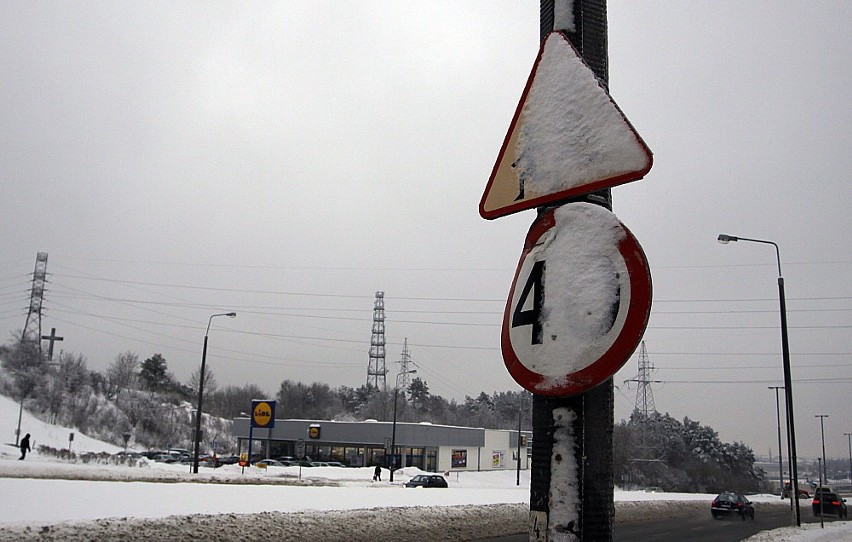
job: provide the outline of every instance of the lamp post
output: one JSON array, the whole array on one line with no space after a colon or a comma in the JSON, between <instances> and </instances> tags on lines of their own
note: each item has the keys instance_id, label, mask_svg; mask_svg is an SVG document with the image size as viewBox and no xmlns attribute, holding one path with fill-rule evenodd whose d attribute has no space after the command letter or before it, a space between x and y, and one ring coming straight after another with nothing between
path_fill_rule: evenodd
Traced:
<instances>
[{"instance_id":1,"label":"lamp post","mask_svg":"<svg viewBox=\"0 0 852 542\"><path fill-rule=\"evenodd\" d=\"M776 405L777 428L778 442L778 453L779 475L779 486L782 501L784 498L783 468L781 445L782 447L781 434L780 413L779 398L778 391L785 388L778 386L771 386L767 389L775 389Z\"/></svg>"},{"instance_id":2,"label":"lamp post","mask_svg":"<svg viewBox=\"0 0 852 542\"><path fill-rule=\"evenodd\" d=\"M236 318L236 312L214 314L209 317L204 339L201 365L199 377L199 385L195 424L194 445L192 469L192 473L198 474L199 452L201 436L201 425L202 413L203 393L205 374L207 348L209 331L213 318L221 316L226 316L230 318Z\"/></svg>"},{"instance_id":3,"label":"lamp post","mask_svg":"<svg viewBox=\"0 0 852 542\"><path fill-rule=\"evenodd\" d=\"M830 416L826 415L819 414L814 416L820 419L821 436L822 452L822 466L823 470L822 474L822 478L827 484L826 454L825 451L824 426L823 419Z\"/></svg>"},{"instance_id":4,"label":"lamp post","mask_svg":"<svg viewBox=\"0 0 852 542\"><path fill-rule=\"evenodd\" d=\"M393 483L394 477L394 463L396 443L397 404L398 392L401 377L407 374L413 374L418 372L415 370L409 370L397 374L394 390L393 420L392 427L391 454L391 459L389 467L390 471L389 481Z\"/></svg>"},{"instance_id":5,"label":"lamp post","mask_svg":"<svg viewBox=\"0 0 852 542\"><path fill-rule=\"evenodd\" d=\"M823 491L819 491L820 515L820 520L821 528L824 528L824 509L823 505L825 497L825 493ZM823 486L823 458L819 456L818 461L818 470L819 486L822 490Z\"/></svg>"},{"instance_id":6,"label":"lamp post","mask_svg":"<svg viewBox=\"0 0 852 542\"><path fill-rule=\"evenodd\" d=\"M850 484L852 484L852 433L842 433L848 438L849 460L849 474Z\"/></svg>"},{"instance_id":7,"label":"lamp post","mask_svg":"<svg viewBox=\"0 0 852 542\"><path fill-rule=\"evenodd\" d=\"M778 271L778 277L777 281L779 292L782 351L784 382L787 416L787 434L790 462L791 486L794 504L796 525L801 527L801 520L799 503L798 474L794 419L793 397L787 326L785 290L784 289L784 281L781 270L780 251L778 245L771 241L732 236L725 234L719 234L717 241L725 245L730 242L745 241L771 245L775 247Z\"/></svg>"},{"instance_id":8,"label":"lamp post","mask_svg":"<svg viewBox=\"0 0 852 542\"><path fill-rule=\"evenodd\" d=\"M820 469L819 473L820 501L820 518L821 528L824 528L824 508L825 492L824 485L827 485L826 460L825 454L824 431L824 427L823 420L829 415L815 415L815 417L820 419L822 450L822 456L818 468Z\"/></svg>"}]
</instances>

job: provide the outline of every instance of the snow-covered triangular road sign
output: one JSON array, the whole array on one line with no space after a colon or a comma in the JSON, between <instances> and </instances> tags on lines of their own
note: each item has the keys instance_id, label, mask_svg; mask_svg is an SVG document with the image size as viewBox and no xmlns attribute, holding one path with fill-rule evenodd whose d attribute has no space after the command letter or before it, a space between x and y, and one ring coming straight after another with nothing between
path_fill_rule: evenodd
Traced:
<instances>
[{"instance_id":1,"label":"snow-covered triangular road sign","mask_svg":"<svg viewBox=\"0 0 852 542\"><path fill-rule=\"evenodd\" d=\"M480 214L488 220L640 179L650 170L653 161L651 152L601 84L562 32L550 32L543 42L480 203Z\"/></svg>"}]
</instances>

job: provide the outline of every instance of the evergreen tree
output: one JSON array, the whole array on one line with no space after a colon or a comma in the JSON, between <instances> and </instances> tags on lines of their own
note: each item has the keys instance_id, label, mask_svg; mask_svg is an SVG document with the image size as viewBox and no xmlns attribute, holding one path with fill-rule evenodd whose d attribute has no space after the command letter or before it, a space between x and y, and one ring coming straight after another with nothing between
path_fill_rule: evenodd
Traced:
<instances>
[{"instance_id":1,"label":"evergreen tree","mask_svg":"<svg viewBox=\"0 0 852 542\"><path fill-rule=\"evenodd\" d=\"M169 377L166 360L161 354L157 353L143 361L140 369L139 376L145 388L151 391L159 391L164 389L169 381Z\"/></svg>"}]
</instances>

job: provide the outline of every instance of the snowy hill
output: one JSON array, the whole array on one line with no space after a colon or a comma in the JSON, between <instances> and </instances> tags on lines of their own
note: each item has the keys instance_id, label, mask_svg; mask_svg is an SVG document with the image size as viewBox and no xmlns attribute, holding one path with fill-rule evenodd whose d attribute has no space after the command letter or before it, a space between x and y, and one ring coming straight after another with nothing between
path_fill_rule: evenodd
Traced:
<instances>
[{"instance_id":1,"label":"snowy hill","mask_svg":"<svg viewBox=\"0 0 852 542\"><path fill-rule=\"evenodd\" d=\"M42 445L58 449L69 449L69 434L74 433L73 441L70 441L70 448L74 453L87 452L100 453L98 452L116 453L124 448L84 436L77 429L48 424L38 419L24 409L21 416L21 437L29 433L31 437L31 447L35 450L37 446ZM6 396L0 395L0 441L4 444L0 448L0 457L8 457L20 455L15 445L15 431L17 427L20 404Z\"/></svg>"}]
</instances>

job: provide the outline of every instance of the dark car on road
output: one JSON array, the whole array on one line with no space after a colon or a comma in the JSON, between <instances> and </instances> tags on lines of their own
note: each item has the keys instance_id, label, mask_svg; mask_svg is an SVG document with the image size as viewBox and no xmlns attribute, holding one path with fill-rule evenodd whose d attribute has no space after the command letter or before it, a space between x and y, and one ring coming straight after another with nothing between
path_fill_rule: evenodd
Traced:
<instances>
[{"instance_id":1,"label":"dark car on road","mask_svg":"<svg viewBox=\"0 0 852 542\"><path fill-rule=\"evenodd\" d=\"M445 488L449 487L443 476L439 475L416 475L403 485L406 487L421 487L428 488L432 487Z\"/></svg>"},{"instance_id":2,"label":"dark car on road","mask_svg":"<svg viewBox=\"0 0 852 542\"><path fill-rule=\"evenodd\" d=\"M753 505L744 495L733 492L722 492L712 501L711 508L711 514L715 520L721 517L739 515L744 522L748 518L754 520L755 511Z\"/></svg>"},{"instance_id":3,"label":"dark car on road","mask_svg":"<svg viewBox=\"0 0 852 542\"><path fill-rule=\"evenodd\" d=\"M821 491L816 493L812 503L812 509L815 516L831 514L829 515L835 515L842 519L847 518L848 514L846 499L841 498L837 493L834 493Z\"/></svg>"}]
</instances>

